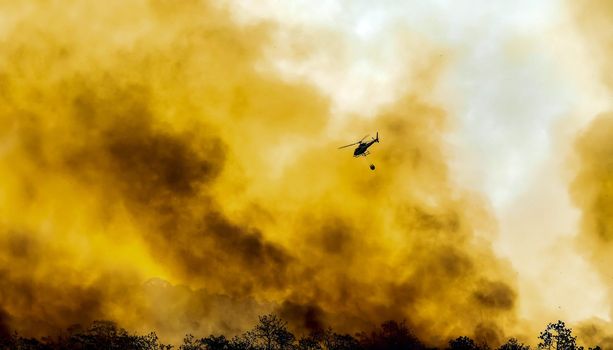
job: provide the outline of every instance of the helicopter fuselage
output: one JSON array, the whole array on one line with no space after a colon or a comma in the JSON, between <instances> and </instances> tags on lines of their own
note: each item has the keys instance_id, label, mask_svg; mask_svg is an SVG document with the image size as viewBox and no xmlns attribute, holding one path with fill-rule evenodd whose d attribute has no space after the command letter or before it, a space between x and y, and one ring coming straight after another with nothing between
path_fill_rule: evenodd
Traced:
<instances>
[{"instance_id":1,"label":"helicopter fuselage","mask_svg":"<svg viewBox=\"0 0 613 350\"><path fill-rule=\"evenodd\" d=\"M354 151L354 157L357 157L361 155L367 155L365 154L370 146L376 142L378 142L378 140L376 139L371 140L373 141L365 142L361 142L358 146Z\"/></svg>"}]
</instances>

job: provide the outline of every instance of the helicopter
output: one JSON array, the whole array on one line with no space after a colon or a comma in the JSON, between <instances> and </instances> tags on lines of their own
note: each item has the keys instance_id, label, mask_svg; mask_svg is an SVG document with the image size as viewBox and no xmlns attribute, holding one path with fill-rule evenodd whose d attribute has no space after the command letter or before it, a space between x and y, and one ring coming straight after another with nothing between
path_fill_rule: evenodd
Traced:
<instances>
[{"instance_id":1,"label":"helicopter","mask_svg":"<svg viewBox=\"0 0 613 350\"><path fill-rule=\"evenodd\" d=\"M353 146L354 145L358 145L356 149L354 151L354 157L362 156L366 156L371 153L367 149L376 142L379 143L378 131L375 138L373 138L369 141L364 142L364 139L369 136L368 135L364 136L360 141L347 145L338 148L341 149L347 147Z\"/></svg>"}]
</instances>

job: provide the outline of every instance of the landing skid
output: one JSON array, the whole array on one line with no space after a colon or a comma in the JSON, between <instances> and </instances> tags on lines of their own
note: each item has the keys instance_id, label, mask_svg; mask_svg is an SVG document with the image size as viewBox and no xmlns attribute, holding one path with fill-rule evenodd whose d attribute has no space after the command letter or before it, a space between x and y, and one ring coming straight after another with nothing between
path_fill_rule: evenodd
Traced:
<instances>
[{"instance_id":1,"label":"landing skid","mask_svg":"<svg viewBox=\"0 0 613 350\"><path fill-rule=\"evenodd\" d=\"M354 155L355 158L362 156L365 157L371 153L369 151L365 151L367 152L358 155Z\"/></svg>"}]
</instances>

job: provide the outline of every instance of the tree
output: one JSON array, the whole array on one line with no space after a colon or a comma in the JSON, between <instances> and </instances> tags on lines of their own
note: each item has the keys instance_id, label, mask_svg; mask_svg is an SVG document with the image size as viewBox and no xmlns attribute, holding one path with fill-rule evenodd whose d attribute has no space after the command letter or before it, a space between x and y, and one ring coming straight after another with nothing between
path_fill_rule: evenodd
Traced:
<instances>
[{"instance_id":1,"label":"tree","mask_svg":"<svg viewBox=\"0 0 613 350\"><path fill-rule=\"evenodd\" d=\"M43 339L44 342L38 347L21 347L24 349L34 349L91 350L164 350L170 350L174 346L164 344L159 341L157 335L153 332L143 336L128 333L125 329L117 327L116 323L109 321L94 321L90 327L85 330L80 326L73 326L68 329L68 335L59 337L56 339L49 337ZM21 338L19 344L25 344Z\"/></svg>"},{"instance_id":2,"label":"tree","mask_svg":"<svg viewBox=\"0 0 613 350\"><path fill-rule=\"evenodd\" d=\"M298 344L298 348L301 350L347 350L362 349L357 339L347 334L339 334L335 332L330 328L326 330L320 329L313 331L306 337L301 338Z\"/></svg>"},{"instance_id":3,"label":"tree","mask_svg":"<svg viewBox=\"0 0 613 350\"><path fill-rule=\"evenodd\" d=\"M179 348L179 350L203 350L206 348L201 344L201 340L196 340L192 334L188 334L184 337L183 342L183 343Z\"/></svg>"},{"instance_id":4,"label":"tree","mask_svg":"<svg viewBox=\"0 0 613 350\"><path fill-rule=\"evenodd\" d=\"M478 346L474 341L474 340L466 336L462 336L449 341L449 345L448 350L486 350L488 349L487 345Z\"/></svg>"},{"instance_id":5,"label":"tree","mask_svg":"<svg viewBox=\"0 0 613 350\"><path fill-rule=\"evenodd\" d=\"M522 344L524 343L519 343L517 339L515 338L510 338L507 342L499 347L498 350L530 350L530 347L527 345Z\"/></svg>"},{"instance_id":6,"label":"tree","mask_svg":"<svg viewBox=\"0 0 613 350\"><path fill-rule=\"evenodd\" d=\"M380 327L380 329L376 329L369 334L363 333L358 334L362 347L369 349L395 349L420 350L426 348L411 332L404 321L399 323L395 321L385 321Z\"/></svg>"},{"instance_id":7,"label":"tree","mask_svg":"<svg viewBox=\"0 0 613 350\"><path fill-rule=\"evenodd\" d=\"M294 347L295 338L293 334L287 330L287 322L272 314L259 317L259 322L253 330L247 332L244 337L248 342L252 348L256 349L271 350L283 350L296 348Z\"/></svg>"},{"instance_id":8,"label":"tree","mask_svg":"<svg viewBox=\"0 0 613 350\"><path fill-rule=\"evenodd\" d=\"M309 335L309 336L301 338L298 343L298 349L301 350L323 350L323 348L320 343L320 340L314 336L313 335Z\"/></svg>"},{"instance_id":9,"label":"tree","mask_svg":"<svg viewBox=\"0 0 613 350\"><path fill-rule=\"evenodd\" d=\"M246 335L242 335L244 336L236 336L232 338L229 349L234 350L251 350L260 349L253 344L253 340L249 339L248 339Z\"/></svg>"},{"instance_id":10,"label":"tree","mask_svg":"<svg viewBox=\"0 0 613 350\"><path fill-rule=\"evenodd\" d=\"M325 340L326 350L347 350L360 349L359 341L350 335L346 334L339 334L330 331L328 336Z\"/></svg>"},{"instance_id":11,"label":"tree","mask_svg":"<svg viewBox=\"0 0 613 350\"><path fill-rule=\"evenodd\" d=\"M203 338L200 341L206 350L223 350L234 349L231 343L226 337L222 335L218 336L210 335L209 337Z\"/></svg>"},{"instance_id":12,"label":"tree","mask_svg":"<svg viewBox=\"0 0 613 350\"><path fill-rule=\"evenodd\" d=\"M538 345L538 349L549 350L583 350L583 347L576 345L576 337L572 335L572 329L566 327L565 323L559 320L557 323L549 323L544 331L540 333L538 338L542 341Z\"/></svg>"}]
</instances>

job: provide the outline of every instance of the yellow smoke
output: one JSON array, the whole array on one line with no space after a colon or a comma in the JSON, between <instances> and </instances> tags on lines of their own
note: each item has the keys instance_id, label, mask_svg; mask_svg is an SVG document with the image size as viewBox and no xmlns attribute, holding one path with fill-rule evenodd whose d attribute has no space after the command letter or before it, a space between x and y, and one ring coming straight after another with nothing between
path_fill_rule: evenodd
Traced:
<instances>
[{"instance_id":1,"label":"yellow smoke","mask_svg":"<svg viewBox=\"0 0 613 350\"><path fill-rule=\"evenodd\" d=\"M350 151L335 148L353 140L327 135L331 109L327 97L306 83L286 81L261 64L275 26L272 22L240 27L226 9L206 2L153 0L149 1L83 2L67 6L51 1L1 4L0 116L0 315L7 325L29 335L44 335L74 324L105 318L137 331L156 330L166 339L179 340L184 333L237 332L254 323L258 314L277 311L299 330L328 325L352 333L388 319L405 319L418 335L431 343L441 343L451 336L468 335L497 343L513 320L516 295L512 270L493 254L489 242L496 228L485 201L453 184L442 137L450 116L426 98L444 63L422 52L429 62L416 76L424 82L422 89L411 91L372 119L352 118L344 125L346 134L361 138L363 130L380 132L381 142L372 147L377 171L371 172L363 159L352 159Z\"/></svg>"},{"instance_id":2,"label":"yellow smoke","mask_svg":"<svg viewBox=\"0 0 613 350\"><path fill-rule=\"evenodd\" d=\"M611 254L613 247L613 161L613 113L606 113L596 117L589 127L578 138L576 145L576 150L579 160L577 176L572 183L571 190L575 202L582 211L581 231L579 237L579 247L592 264L601 277L607 289L610 301L613 294L613 285L610 281ZM609 324L596 320L590 324L586 324L580 329L583 338L591 339L591 343L599 343L604 348L608 348L613 342L613 330Z\"/></svg>"},{"instance_id":3,"label":"yellow smoke","mask_svg":"<svg viewBox=\"0 0 613 350\"><path fill-rule=\"evenodd\" d=\"M613 112L605 111L594 117L591 123L577 137L575 144L575 167L576 175L571 185L570 190L575 203L581 211L581 223L578 246L599 274L607 290L609 300L613 300L613 284L611 280L611 254L613 250ZM613 97L613 66L610 61L613 57L613 5L610 1L592 0L572 4L577 23L585 39L590 56L598 65L600 82L609 89L609 97ZM604 349L613 346L613 330L610 323L598 320L584 324L579 330L582 337L593 343L599 343ZM613 310L609 310L609 315L613 315Z\"/></svg>"}]
</instances>

